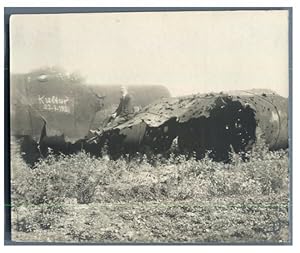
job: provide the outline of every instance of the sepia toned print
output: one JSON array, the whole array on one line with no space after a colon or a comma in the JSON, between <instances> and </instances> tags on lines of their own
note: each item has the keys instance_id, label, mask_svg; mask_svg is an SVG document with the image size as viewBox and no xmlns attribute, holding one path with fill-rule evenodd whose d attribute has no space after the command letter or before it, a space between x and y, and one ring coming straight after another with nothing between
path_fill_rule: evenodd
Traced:
<instances>
[{"instance_id":1,"label":"sepia toned print","mask_svg":"<svg viewBox=\"0 0 300 253\"><path fill-rule=\"evenodd\" d=\"M10 98L11 170L11 222L13 242L52 243L118 244L122 243L255 244L291 244L290 197L289 102L289 10L222 10L200 11L185 11L86 13L11 15L10 20Z\"/></svg>"}]
</instances>

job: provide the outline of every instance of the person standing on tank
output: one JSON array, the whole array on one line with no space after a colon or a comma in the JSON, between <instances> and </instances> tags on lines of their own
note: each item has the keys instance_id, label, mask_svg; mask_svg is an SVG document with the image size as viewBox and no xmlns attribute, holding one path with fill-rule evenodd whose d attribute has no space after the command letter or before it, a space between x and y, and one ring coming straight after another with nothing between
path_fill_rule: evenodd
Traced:
<instances>
[{"instance_id":1,"label":"person standing on tank","mask_svg":"<svg viewBox=\"0 0 300 253\"><path fill-rule=\"evenodd\" d=\"M116 110L111 116L112 119L123 118L127 119L133 112L134 114L134 108L132 102L132 97L128 92L128 91L127 87L123 86L121 86L121 96L119 104Z\"/></svg>"},{"instance_id":2,"label":"person standing on tank","mask_svg":"<svg viewBox=\"0 0 300 253\"><path fill-rule=\"evenodd\" d=\"M132 97L128 92L128 90L126 86L121 86L121 96L119 104L117 108L114 113L111 114L103 123L102 127L98 129L94 130L89 130L88 136L84 137L91 140L89 141L93 141L95 137L100 135L109 128L115 126L119 125L123 123L132 117L134 113L134 107L132 101Z\"/></svg>"}]
</instances>

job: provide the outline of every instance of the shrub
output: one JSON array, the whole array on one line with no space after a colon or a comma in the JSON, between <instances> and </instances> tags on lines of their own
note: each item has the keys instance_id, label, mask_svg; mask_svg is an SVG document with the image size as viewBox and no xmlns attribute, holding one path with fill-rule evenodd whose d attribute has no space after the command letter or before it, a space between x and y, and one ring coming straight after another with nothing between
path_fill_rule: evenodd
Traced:
<instances>
[{"instance_id":1,"label":"shrub","mask_svg":"<svg viewBox=\"0 0 300 253\"><path fill-rule=\"evenodd\" d=\"M239 203L247 202L248 198L262 199L266 197L270 199L277 199L288 195L288 152L280 150L275 152L255 151L241 154L248 159L243 159L237 154L231 154L231 163L214 162L210 159L208 154L201 160L189 159L181 155L176 156L171 154L169 158L155 157L149 162L147 157L140 155L133 157L124 157L115 161L101 158L97 159L83 152L75 155L65 156L58 156L50 155L47 159L39 161L33 169L22 165L16 170L12 179L13 225L17 231L30 232L40 229L55 229L63 217L70 216L74 207L78 207L78 204L89 204L93 202L106 202L114 204L118 202L141 202L150 201L162 203L176 203L177 199L181 203L215 199L236 199ZM82 225L82 222L76 223L72 223L65 227L70 238L77 241L105 240L120 239L113 231L104 231L97 233L89 230L89 225ZM231 235L237 237L246 236L246 230L240 229L241 234L236 233L235 229L231 228ZM177 217L179 213L170 210L164 215ZM190 212L186 206L179 212L184 217L186 212ZM218 225L215 221L206 221L213 224ZM251 206L242 210L251 210ZM229 210L229 207L224 207L223 210ZM220 238L214 234L212 238ZM247 225L237 224L237 227ZM159 229L158 234L163 235ZM203 232L207 235L211 232ZM166 235L170 232L166 230Z\"/></svg>"},{"instance_id":2,"label":"shrub","mask_svg":"<svg viewBox=\"0 0 300 253\"><path fill-rule=\"evenodd\" d=\"M40 161L33 170L26 168L13 181L13 195L22 203L38 204L49 203L62 203L67 198L75 198L79 204L87 204L94 201L101 202L113 201L116 199L125 201L132 199L141 201L146 200L154 200L167 198L180 199L188 199L209 196L251 195L278 193L283 190L287 192L288 182L288 163L286 151L268 152L262 161L258 159L262 154L249 153L249 159L244 161L236 154L231 154L232 162L228 164L213 161L207 156L199 161L192 159L187 160L185 156L172 156L167 160L158 160L155 165L149 163L144 156L136 157L130 161L125 157L115 161L94 158L83 152L76 155L55 157L50 155L46 160Z\"/></svg>"},{"instance_id":3,"label":"shrub","mask_svg":"<svg viewBox=\"0 0 300 253\"><path fill-rule=\"evenodd\" d=\"M13 221L18 231L29 232L34 230L38 227L44 229L49 229L57 222L64 213L64 203L66 198L76 198L78 203L92 203L95 190L98 183L95 173L95 159L90 158L87 154L83 153L75 156L60 156L58 157L51 155L44 160L40 160L33 169L27 167L19 168L13 179L12 188L12 203L14 207L14 211L18 214ZM20 212L25 212L20 216Z\"/></svg>"}]
</instances>

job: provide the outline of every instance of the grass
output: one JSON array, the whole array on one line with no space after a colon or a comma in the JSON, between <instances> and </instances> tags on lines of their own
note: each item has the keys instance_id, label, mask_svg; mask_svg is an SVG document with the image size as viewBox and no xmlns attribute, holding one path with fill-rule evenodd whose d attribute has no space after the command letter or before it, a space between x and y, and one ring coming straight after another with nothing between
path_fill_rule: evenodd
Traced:
<instances>
[{"instance_id":1,"label":"grass","mask_svg":"<svg viewBox=\"0 0 300 253\"><path fill-rule=\"evenodd\" d=\"M157 158L154 163L140 155L133 159L123 158L116 161L101 158L96 159L83 152L76 155L55 157L51 155L46 159L41 161L32 169L28 168L16 153L12 162L12 237L13 241L42 242L129 243L139 242L146 243L280 243L286 244L290 242L288 209L289 199L288 155L286 151L269 151L262 146L247 154L249 160L243 161L238 154L232 154L232 162L227 164L214 162L207 157L199 161L192 159L187 160L184 156L171 156L168 160Z\"/></svg>"}]
</instances>

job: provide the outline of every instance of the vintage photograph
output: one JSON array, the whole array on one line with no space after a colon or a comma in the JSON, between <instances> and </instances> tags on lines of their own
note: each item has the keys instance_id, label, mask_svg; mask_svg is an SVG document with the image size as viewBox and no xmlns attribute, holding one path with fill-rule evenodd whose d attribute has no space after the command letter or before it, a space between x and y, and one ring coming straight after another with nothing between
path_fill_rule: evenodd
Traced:
<instances>
[{"instance_id":1,"label":"vintage photograph","mask_svg":"<svg viewBox=\"0 0 300 253\"><path fill-rule=\"evenodd\" d=\"M9 19L9 76L7 85L10 95L9 106L10 184L10 226L12 243L138 244L279 244L291 244L291 135L290 131L291 109L291 42L291 12L290 8L256 9L205 9L185 10L173 8L169 10L98 11L86 13L12 14Z\"/></svg>"}]
</instances>

